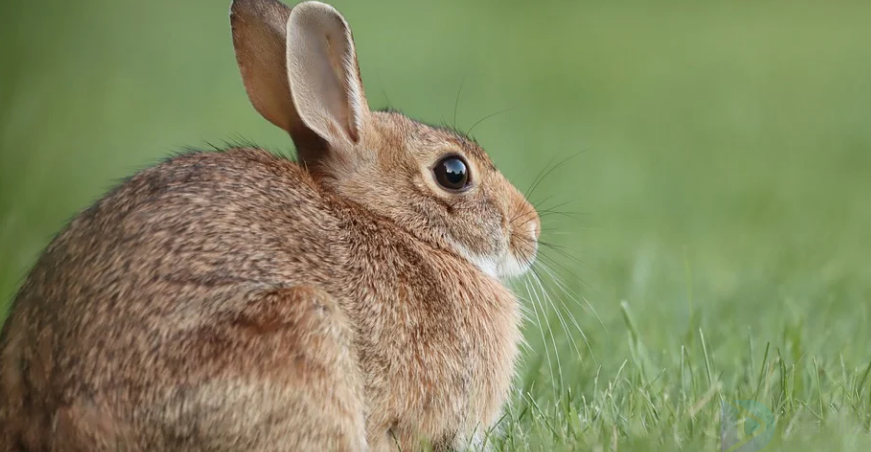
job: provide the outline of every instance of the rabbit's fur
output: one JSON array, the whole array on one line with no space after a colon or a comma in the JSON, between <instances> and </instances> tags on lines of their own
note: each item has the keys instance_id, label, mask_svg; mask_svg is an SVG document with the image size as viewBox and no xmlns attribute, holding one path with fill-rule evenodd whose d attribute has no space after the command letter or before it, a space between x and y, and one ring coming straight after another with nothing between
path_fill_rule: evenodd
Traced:
<instances>
[{"instance_id":1,"label":"rabbit's fur","mask_svg":"<svg viewBox=\"0 0 871 452\"><path fill-rule=\"evenodd\" d=\"M422 440L443 451L478 443L498 419L508 393L519 342L520 306L500 280L524 272L535 258L540 227L536 211L498 171L478 145L460 134L418 123L398 113L368 111L349 27L336 10L317 2L301 3L291 10L274 0L236 0L231 9L234 43L245 86L257 111L292 135L301 160L298 164L255 148L185 154L140 172L82 213L48 246L16 297L2 332L0 363L0 451L165 451L418 450ZM470 171L469 188L457 193L441 188L431 169L446 155L462 156Z\"/></svg>"}]
</instances>

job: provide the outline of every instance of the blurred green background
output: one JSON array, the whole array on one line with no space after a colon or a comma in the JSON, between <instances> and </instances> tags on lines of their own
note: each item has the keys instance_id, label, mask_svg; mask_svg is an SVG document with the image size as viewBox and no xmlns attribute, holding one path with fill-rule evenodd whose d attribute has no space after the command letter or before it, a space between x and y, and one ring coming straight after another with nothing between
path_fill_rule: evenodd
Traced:
<instances>
[{"instance_id":1,"label":"blurred green background","mask_svg":"<svg viewBox=\"0 0 871 452\"><path fill-rule=\"evenodd\" d=\"M550 302L519 282L519 293L540 303L526 328L529 340L514 401L496 443L505 450L718 450L718 399L756 398L775 411L778 431L771 450L867 450L871 408L868 368L871 352L871 2L495 1L335 1L354 30L365 87L372 107L394 106L417 118L466 130L483 118L506 109L475 126L473 134L508 177L524 190L549 164L579 154L550 172L531 198L543 209L550 266L563 282L544 281ZM185 146L205 148L243 137L275 150L292 150L289 138L258 116L248 102L235 64L228 25L229 0L73 1L4 0L0 6L0 307L10 301L30 265L64 223L124 177Z\"/></svg>"}]
</instances>

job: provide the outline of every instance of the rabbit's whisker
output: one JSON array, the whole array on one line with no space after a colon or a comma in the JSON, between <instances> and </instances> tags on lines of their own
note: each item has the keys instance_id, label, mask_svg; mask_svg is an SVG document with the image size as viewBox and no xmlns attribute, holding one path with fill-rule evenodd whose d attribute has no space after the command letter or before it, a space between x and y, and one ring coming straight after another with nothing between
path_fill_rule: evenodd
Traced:
<instances>
[{"instance_id":1,"label":"rabbit's whisker","mask_svg":"<svg viewBox=\"0 0 871 452\"><path fill-rule=\"evenodd\" d=\"M543 171L540 176L537 176L528 192L523 193L526 199L530 199L536 189L546 178L549 175L558 168L575 158L579 155L585 152L585 150L581 150L567 157L553 165L552 167L548 168L553 160L553 157Z\"/></svg>"},{"instance_id":2,"label":"rabbit's whisker","mask_svg":"<svg viewBox=\"0 0 871 452\"><path fill-rule=\"evenodd\" d=\"M467 74L464 75L461 81L455 101L453 116L452 128L457 129L457 119L458 107L460 99L463 89Z\"/></svg>"},{"instance_id":3,"label":"rabbit's whisker","mask_svg":"<svg viewBox=\"0 0 871 452\"><path fill-rule=\"evenodd\" d=\"M574 315L573 310L569 308L565 298L573 301L578 306L586 310L586 309L568 289L555 272L544 263L540 263L542 270L547 274L550 279L557 287L563 296L556 296L567 312L573 324L584 341L590 354L595 362L597 361L594 354L587 336L578 322ZM592 307L591 305L590 309L598 319L598 315Z\"/></svg>"},{"instance_id":4,"label":"rabbit's whisker","mask_svg":"<svg viewBox=\"0 0 871 452\"><path fill-rule=\"evenodd\" d=\"M553 347L555 359L557 366L557 381L559 385L555 387L554 395L556 399L558 395L556 388L561 388L563 384L563 373L559 349L556 342L556 333L550 319L550 315L548 305L552 308L559 321L562 321L560 313L553 304L549 296L538 278L538 276L535 272L531 272L533 276L531 285L532 289L537 295L540 307L542 310L543 316L547 324L549 338Z\"/></svg>"},{"instance_id":5,"label":"rabbit's whisker","mask_svg":"<svg viewBox=\"0 0 871 452\"><path fill-rule=\"evenodd\" d=\"M548 366L547 370L550 375L553 391L556 395L556 382L553 376L552 370L553 368L548 344L546 339L545 330L545 323L542 322L542 317L544 313L542 306L542 313L539 315L539 307L536 305L540 304L537 295L531 286L528 280L524 281L524 283L528 294L532 302L532 306L542 343L545 349L545 353L546 361ZM550 331L549 322L547 325L547 330Z\"/></svg>"},{"instance_id":6,"label":"rabbit's whisker","mask_svg":"<svg viewBox=\"0 0 871 452\"><path fill-rule=\"evenodd\" d=\"M554 301L552 296L546 289L541 276L536 269L533 268L532 271L534 276L533 280L537 283L546 300L553 309L570 343L574 349L579 361L582 359L581 354L577 346L577 343L574 337L570 332L570 329L561 311ZM575 320L569 311L567 309L565 314L571 317L573 321ZM561 384L563 376L562 370L560 367L560 374ZM565 309L565 304L560 300L563 306Z\"/></svg>"},{"instance_id":7,"label":"rabbit's whisker","mask_svg":"<svg viewBox=\"0 0 871 452\"><path fill-rule=\"evenodd\" d=\"M599 315L587 298L580 294L576 296L571 292L565 282L560 279L557 273L544 262L541 262L542 266L547 267L550 275L552 276L552 280L559 290L570 300L574 302L580 308L593 313L599 323L607 333L607 328ZM579 278L577 281L586 287L590 288L589 284Z\"/></svg>"},{"instance_id":8,"label":"rabbit's whisker","mask_svg":"<svg viewBox=\"0 0 871 452\"><path fill-rule=\"evenodd\" d=\"M517 109L519 107L509 107L511 108L504 109L488 115L474 123L466 133L467 136L471 136L472 131L480 124L488 119L489 119L498 115L506 113Z\"/></svg>"},{"instance_id":9,"label":"rabbit's whisker","mask_svg":"<svg viewBox=\"0 0 871 452\"><path fill-rule=\"evenodd\" d=\"M567 259L574 264L583 267L587 266L579 259L566 251L565 247L558 245L552 243L539 241L538 243L543 246L557 253L563 257Z\"/></svg>"}]
</instances>

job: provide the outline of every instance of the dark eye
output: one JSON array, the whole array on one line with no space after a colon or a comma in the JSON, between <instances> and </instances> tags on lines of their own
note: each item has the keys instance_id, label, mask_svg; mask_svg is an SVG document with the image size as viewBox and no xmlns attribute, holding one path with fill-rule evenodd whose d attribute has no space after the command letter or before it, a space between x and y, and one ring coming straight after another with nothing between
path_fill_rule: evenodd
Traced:
<instances>
[{"instance_id":1,"label":"dark eye","mask_svg":"<svg viewBox=\"0 0 871 452\"><path fill-rule=\"evenodd\" d=\"M437 182L445 189L451 191L459 191L463 189L468 185L469 175L467 164L461 158L454 156L441 159L434 168L434 172Z\"/></svg>"}]
</instances>

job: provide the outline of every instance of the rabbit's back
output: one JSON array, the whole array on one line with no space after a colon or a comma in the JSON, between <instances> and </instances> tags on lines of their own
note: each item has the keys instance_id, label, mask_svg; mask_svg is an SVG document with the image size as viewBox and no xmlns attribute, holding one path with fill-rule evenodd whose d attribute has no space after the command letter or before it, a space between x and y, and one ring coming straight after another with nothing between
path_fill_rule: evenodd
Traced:
<instances>
[{"instance_id":1,"label":"rabbit's back","mask_svg":"<svg viewBox=\"0 0 871 452\"><path fill-rule=\"evenodd\" d=\"M53 317L53 325L66 327L66 334L84 334L97 328L119 329L117 324L139 325L143 322L158 322L148 328L183 329L210 322L216 313L234 306L216 301L223 286L273 287L303 283L316 284L341 265L342 229L327 199L308 174L296 164L257 149L234 149L222 152L194 153L179 156L136 174L73 220L69 226L50 244L19 293L15 304L22 304L25 311L40 311L40 318ZM192 286L211 293L198 293Z\"/></svg>"},{"instance_id":2,"label":"rabbit's back","mask_svg":"<svg viewBox=\"0 0 871 452\"><path fill-rule=\"evenodd\" d=\"M159 381L173 381L166 388L177 388L179 380L198 380L226 371L220 358L211 367L202 365L210 352L220 357L222 332L213 327L228 319L238 321L263 295L294 286L322 286L342 268L344 242L338 218L317 184L296 164L255 149L235 149L230 151L186 154L140 172L74 219L45 251L16 298L4 331L0 415L14 416L21 429L39 431L38 424L54 422L45 415L81 400L82 394L101 394L101 401L112 406L134 407L146 401L152 404L166 396ZM189 344L203 339L213 346L193 350ZM119 416L135 416L141 414L126 412ZM19 415L31 411L33 418Z\"/></svg>"}]
</instances>

